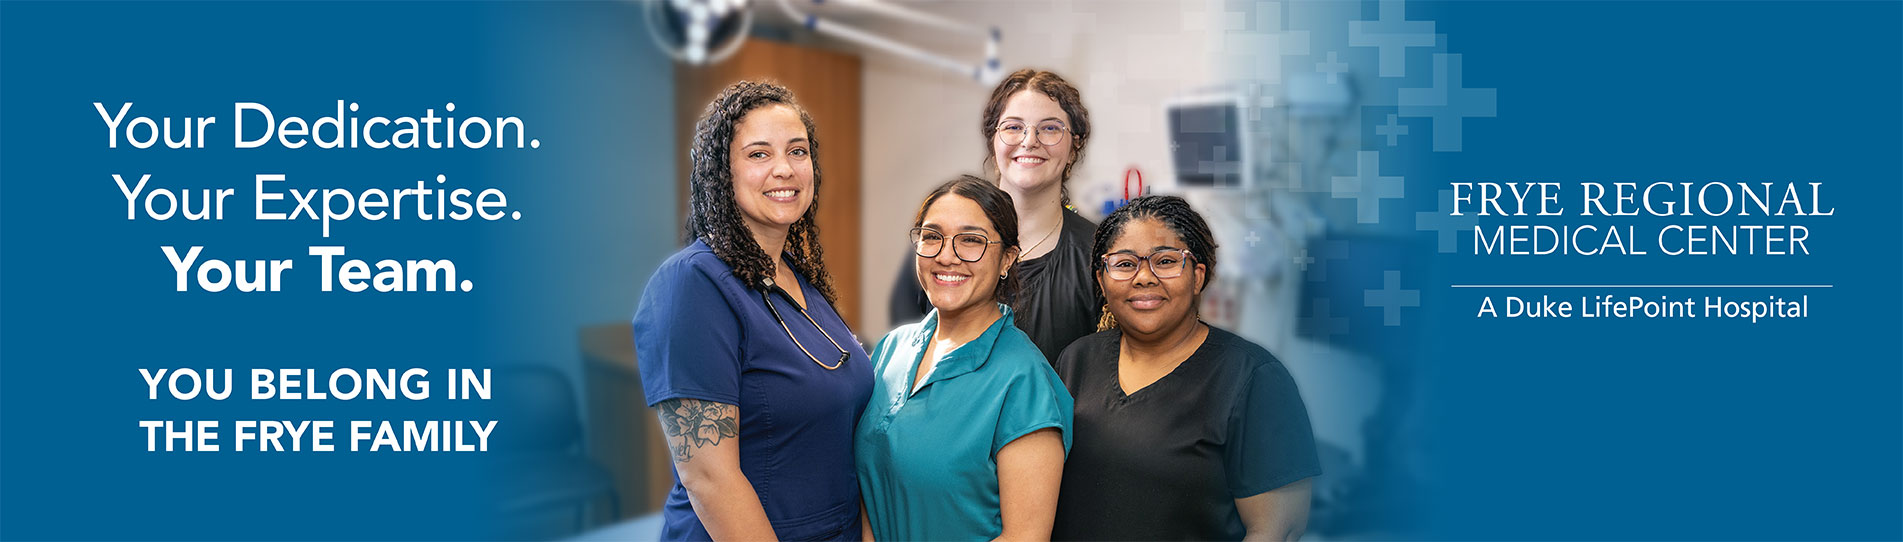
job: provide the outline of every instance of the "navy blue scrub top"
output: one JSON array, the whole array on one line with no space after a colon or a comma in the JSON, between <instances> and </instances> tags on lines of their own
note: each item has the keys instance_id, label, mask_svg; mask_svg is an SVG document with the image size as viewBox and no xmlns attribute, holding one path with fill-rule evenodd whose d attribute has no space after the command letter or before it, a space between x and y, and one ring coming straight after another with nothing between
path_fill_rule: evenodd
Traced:
<instances>
[{"instance_id":1,"label":"navy blue scrub top","mask_svg":"<svg viewBox=\"0 0 1903 542\"><path fill-rule=\"evenodd\" d=\"M811 360L787 334L787 328L820 362L837 363L839 350L787 298L774 294L763 300L760 291L747 286L700 240L665 260L647 285L633 321L634 343L648 406L671 399L688 398L738 405L741 471L753 485L779 540L859 540L859 491L852 448L854 428L872 393L872 366L863 348L830 304L801 276L798 281L811 316L850 356L837 370L828 370ZM696 515L676 471L675 484L663 509L663 540L707 540L711 537ZM785 322L784 329L765 305L772 302Z\"/></svg>"}]
</instances>

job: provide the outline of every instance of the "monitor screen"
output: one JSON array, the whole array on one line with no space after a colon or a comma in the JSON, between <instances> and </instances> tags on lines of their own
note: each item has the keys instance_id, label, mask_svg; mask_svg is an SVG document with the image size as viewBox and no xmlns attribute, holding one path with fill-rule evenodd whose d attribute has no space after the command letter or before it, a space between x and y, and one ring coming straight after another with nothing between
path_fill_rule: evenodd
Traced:
<instances>
[{"instance_id":1,"label":"monitor screen","mask_svg":"<svg viewBox=\"0 0 1903 542\"><path fill-rule=\"evenodd\" d=\"M1173 166L1179 182L1185 186L1211 186L1232 187L1241 185L1244 162L1244 149L1236 104L1228 102L1210 102L1172 105L1168 111L1168 125L1172 147Z\"/></svg>"}]
</instances>

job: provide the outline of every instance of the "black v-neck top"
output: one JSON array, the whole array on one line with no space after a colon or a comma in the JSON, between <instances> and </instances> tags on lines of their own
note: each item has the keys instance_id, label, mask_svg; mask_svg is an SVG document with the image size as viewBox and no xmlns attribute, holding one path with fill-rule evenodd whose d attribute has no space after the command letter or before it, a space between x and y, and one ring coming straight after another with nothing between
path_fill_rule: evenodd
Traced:
<instances>
[{"instance_id":1,"label":"black v-neck top","mask_svg":"<svg viewBox=\"0 0 1903 542\"><path fill-rule=\"evenodd\" d=\"M1286 368L1263 348L1213 325L1203 344L1172 372L1127 396L1119 383L1118 365L1121 331L1111 330L1078 339L1058 357L1055 368L1074 399L1073 447L1066 461L1053 535L1056 540L1241 540L1245 532L1234 500L1257 495L1321 473L1306 409Z\"/></svg>"},{"instance_id":2,"label":"black v-neck top","mask_svg":"<svg viewBox=\"0 0 1903 542\"><path fill-rule=\"evenodd\" d=\"M1094 239L1096 224L1066 208L1062 225L1051 241L1056 244L1051 251L1037 258L1020 262L1016 268L1023 286L1017 298L1010 303L1017 316L1016 325L1029 336L1048 361L1054 361L1063 349L1077 339L1095 332L1103 304L1093 277L1093 258L1089 255ZM916 278L914 265L915 255L908 250L904 256L889 304L891 323L895 326L920 321L932 308Z\"/></svg>"}]
</instances>

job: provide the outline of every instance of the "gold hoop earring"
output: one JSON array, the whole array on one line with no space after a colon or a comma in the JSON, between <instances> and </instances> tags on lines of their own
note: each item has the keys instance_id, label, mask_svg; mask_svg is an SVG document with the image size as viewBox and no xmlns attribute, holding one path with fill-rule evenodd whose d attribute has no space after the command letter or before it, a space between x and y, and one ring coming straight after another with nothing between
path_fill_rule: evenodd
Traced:
<instances>
[{"instance_id":1,"label":"gold hoop earring","mask_svg":"<svg viewBox=\"0 0 1903 542\"><path fill-rule=\"evenodd\" d=\"M1110 310L1107 302L1102 306L1101 315L1097 325L1097 331L1104 331L1116 328L1117 324L1113 314Z\"/></svg>"}]
</instances>

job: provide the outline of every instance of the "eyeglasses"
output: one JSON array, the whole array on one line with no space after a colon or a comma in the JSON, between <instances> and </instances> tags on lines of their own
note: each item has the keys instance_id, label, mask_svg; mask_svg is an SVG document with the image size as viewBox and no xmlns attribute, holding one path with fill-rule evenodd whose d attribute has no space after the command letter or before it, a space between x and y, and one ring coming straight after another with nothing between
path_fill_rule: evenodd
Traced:
<instances>
[{"instance_id":1,"label":"eyeglasses","mask_svg":"<svg viewBox=\"0 0 1903 542\"><path fill-rule=\"evenodd\" d=\"M1037 140L1044 145L1052 146L1062 142L1065 136L1069 133L1064 124L1057 121L1045 121L1033 127L1037 133ZM1018 121L1005 121L999 125L996 134L1004 144L1014 146L1021 144L1025 139L1028 128L1025 123Z\"/></svg>"},{"instance_id":2,"label":"eyeglasses","mask_svg":"<svg viewBox=\"0 0 1903 542\"><path fill-rule=\"evenodd\" d=\"M1147 256L1137 256L1127 253L1116 253L1103 256L1102 261L1105 267L1104 271L1109 278L1120 281L1131 280L1137 275L1141 265L1147 261L1153 275L1160 279L1174 278L1181 276L1191 255L1190 250L1165 249L1158 250Z\"/></svg>"},{"instance_id":3,"label":"eyeglasses","mask_svg":"<svg viewBox=\"0 0 1903 542\"><path fill-rule=\"evenodd\" d=\"M954 254L959 259L966 262L977 262L983 259L989 245L1003 243L999 241L991 241L983 234L967 232L950 236ZM926 258L935 258L944 250L946 235L934 229L928 228L912 228L909 233L917 255Z\"/></svg>"},{"instance_id":4,"label":"eyeglasses","mask_svg":"<svg viewBox=\"0 0 1903 542\"><path fill-rule=\"evenodd\" d=\"M775 284L770 278L763 280L764 287L786 298L789 303L817 329L835 348L840 356L834 364L828 365L822 362L804 346L802 342L793 334L768 296L766 290L761 292L762 297L773 316L796 346L815 363L827 370L836 370L848 360L850 355L835 339L808 314L806 310L793 300L790 294Z\"/></svg>"}]
</instances>

